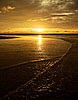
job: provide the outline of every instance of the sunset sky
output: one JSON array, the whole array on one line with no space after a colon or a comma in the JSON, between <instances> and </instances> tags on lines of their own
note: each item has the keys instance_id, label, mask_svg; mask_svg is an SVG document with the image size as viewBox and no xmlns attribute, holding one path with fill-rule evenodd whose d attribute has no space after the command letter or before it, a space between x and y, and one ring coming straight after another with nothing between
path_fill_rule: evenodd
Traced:
<instances>
[{"instance_id":1,"label":"sunset sky","mask_svg":"<svg viewBox=\"0 0 78 100\"><path fill-rule=\"evenodd\" d=\"M39 28L46 29L50 30L49 29L54 31L55 30L72 30L70 29L74 30L78 30L78 0L0 0L0 32L4 32L9 30L10 31L32 31L32 29Z\"/></svg>"}]
</instances>

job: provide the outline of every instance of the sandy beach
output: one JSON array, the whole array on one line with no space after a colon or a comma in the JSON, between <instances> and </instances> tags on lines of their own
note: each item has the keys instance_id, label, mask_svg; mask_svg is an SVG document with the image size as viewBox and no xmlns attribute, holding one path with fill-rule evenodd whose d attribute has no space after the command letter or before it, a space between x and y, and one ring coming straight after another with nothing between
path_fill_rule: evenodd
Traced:
<instances>
[{"instance_id":1,"label":"sandy beach","mask_svg":"<svg viewBox=\"0 0 78 100\"><path fill-rule=\"evenodd\" d=\"M58 63L56 63L50 67L51 68L45 71L41 74L36 77L29 82L21 86L15 90L11 92L7 95L0 99L3 100L9 100L7 99L12 100L34 100L32 99L37 100L64 100L68 99L75 100L78 98L78 36L74 37L76 36L59 36L56 38L60 38L71 43L72 45L72 47L70 49L68 53L66 53L62 59L60 59Z\"/></svg>"}]
</instances>

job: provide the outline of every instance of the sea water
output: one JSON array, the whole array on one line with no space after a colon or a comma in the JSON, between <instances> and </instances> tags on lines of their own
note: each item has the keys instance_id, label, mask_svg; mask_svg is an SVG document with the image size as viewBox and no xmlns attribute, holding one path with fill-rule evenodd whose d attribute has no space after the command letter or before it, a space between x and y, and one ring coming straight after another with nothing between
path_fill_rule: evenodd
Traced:
<instances>
[{"instance_id":1,"label":"sea water","mask_svg":"<svg viewBox=\"0 0 78 100\"><path fill-rule=\"evenodd\" d=\"M59 36L38 35L34 35L16 36L17 35L9 36L9 35L5 37L20 37L18 38L10 38L0 39L0 96L4 96L6 94L10 91L12 91L29 81L37 75L41 74L49 65L49 64L53 64L56 60L64 55L70 46L70 43L63 40L59 38L57 37Z\"/></svg>"},{"instance_id":2,"label":"sea water","mask_svg":"<svg viewBox=\"0 0 78 100\"><path fill-rule=\"evenodd\" d=\"M35 36L31 35L32 36L17 36L21 38L7 39L0 39L0 68L16 64L24 62L28 62L28 61L30 62L36 60L48 59L52 59L54 57L59 57L63 55L66 51L68 48L70 44L70 43L67 42L63 40L59 39L53 38L53 36L45 36L39 35Z\"/></svg>"}]
</instances>

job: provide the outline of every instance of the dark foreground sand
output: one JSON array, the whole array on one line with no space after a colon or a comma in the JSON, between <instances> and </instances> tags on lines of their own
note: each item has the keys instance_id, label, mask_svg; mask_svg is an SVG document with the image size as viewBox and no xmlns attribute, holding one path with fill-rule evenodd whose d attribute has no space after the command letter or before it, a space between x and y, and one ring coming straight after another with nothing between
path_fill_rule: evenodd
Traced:
<instances>
[{"instance_id":1,"label":"dark foreground sand","mask_svg":"<svg viewBox=\"0 0 78 100\"><path fill-rule=\"evenodd\" d=\"M1 99L4 100L68 100L66 99L73 100L77 100L78 98L78 40L77 36L76 38L72 36L71 37L67 36L69 37L64 38L66 37L60 37L63 39L72 43L73 44L71 49L70 50L64 57L64 58L59 61L59 63L58 63L53 66L47 71L40 75L29 83L30 84L25 84L21 86L21 87L5 96L5 97ZM59 36L58 38L60 38Z\"/></svg>"}]
</instances>

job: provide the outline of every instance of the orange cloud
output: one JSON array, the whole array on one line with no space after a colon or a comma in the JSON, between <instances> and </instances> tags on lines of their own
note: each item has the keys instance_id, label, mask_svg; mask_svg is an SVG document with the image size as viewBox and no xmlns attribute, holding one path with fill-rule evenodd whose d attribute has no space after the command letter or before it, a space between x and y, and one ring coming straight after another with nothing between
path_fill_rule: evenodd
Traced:
<instances>
[{"instance_id":1,"label":"orange cloud","mask_svg":"<svg viewBox=\"0 0 78 100\"><path fill-rule=\"evenodd\" d=\"M6 7L4 6L1 11L2 12L8 12L15 9L15 7L9 6Z\"/></svg>"},{"instance_id":2,"label":"orange cloud","mask_svg":"<svg viewBox=\"0 0 78 100\"><path fill-rule=\"evenodd\" d=\"M7 11L8 10L5 6L4 8L3 6L2 11Z\"/></svg>"},{"instance_id":3,"label":"orange cloud","mask_svg":"<svg viewBox=\"0 0 78 100\"><path fill-rule=\"evenodd\" d=\"M14 10L15 8L16 7L7 6L7 9L10 10Z\"/></svg>"},{"instance_id":4,"label":"orange cloud","mask_svg":"<svg viewBox=\"0 0 78 100\"><path fill-rule=\"evenodd\" d=\"M3 11L0 11L0 15L2 12Z\"/></svg>"}]
</instances>

